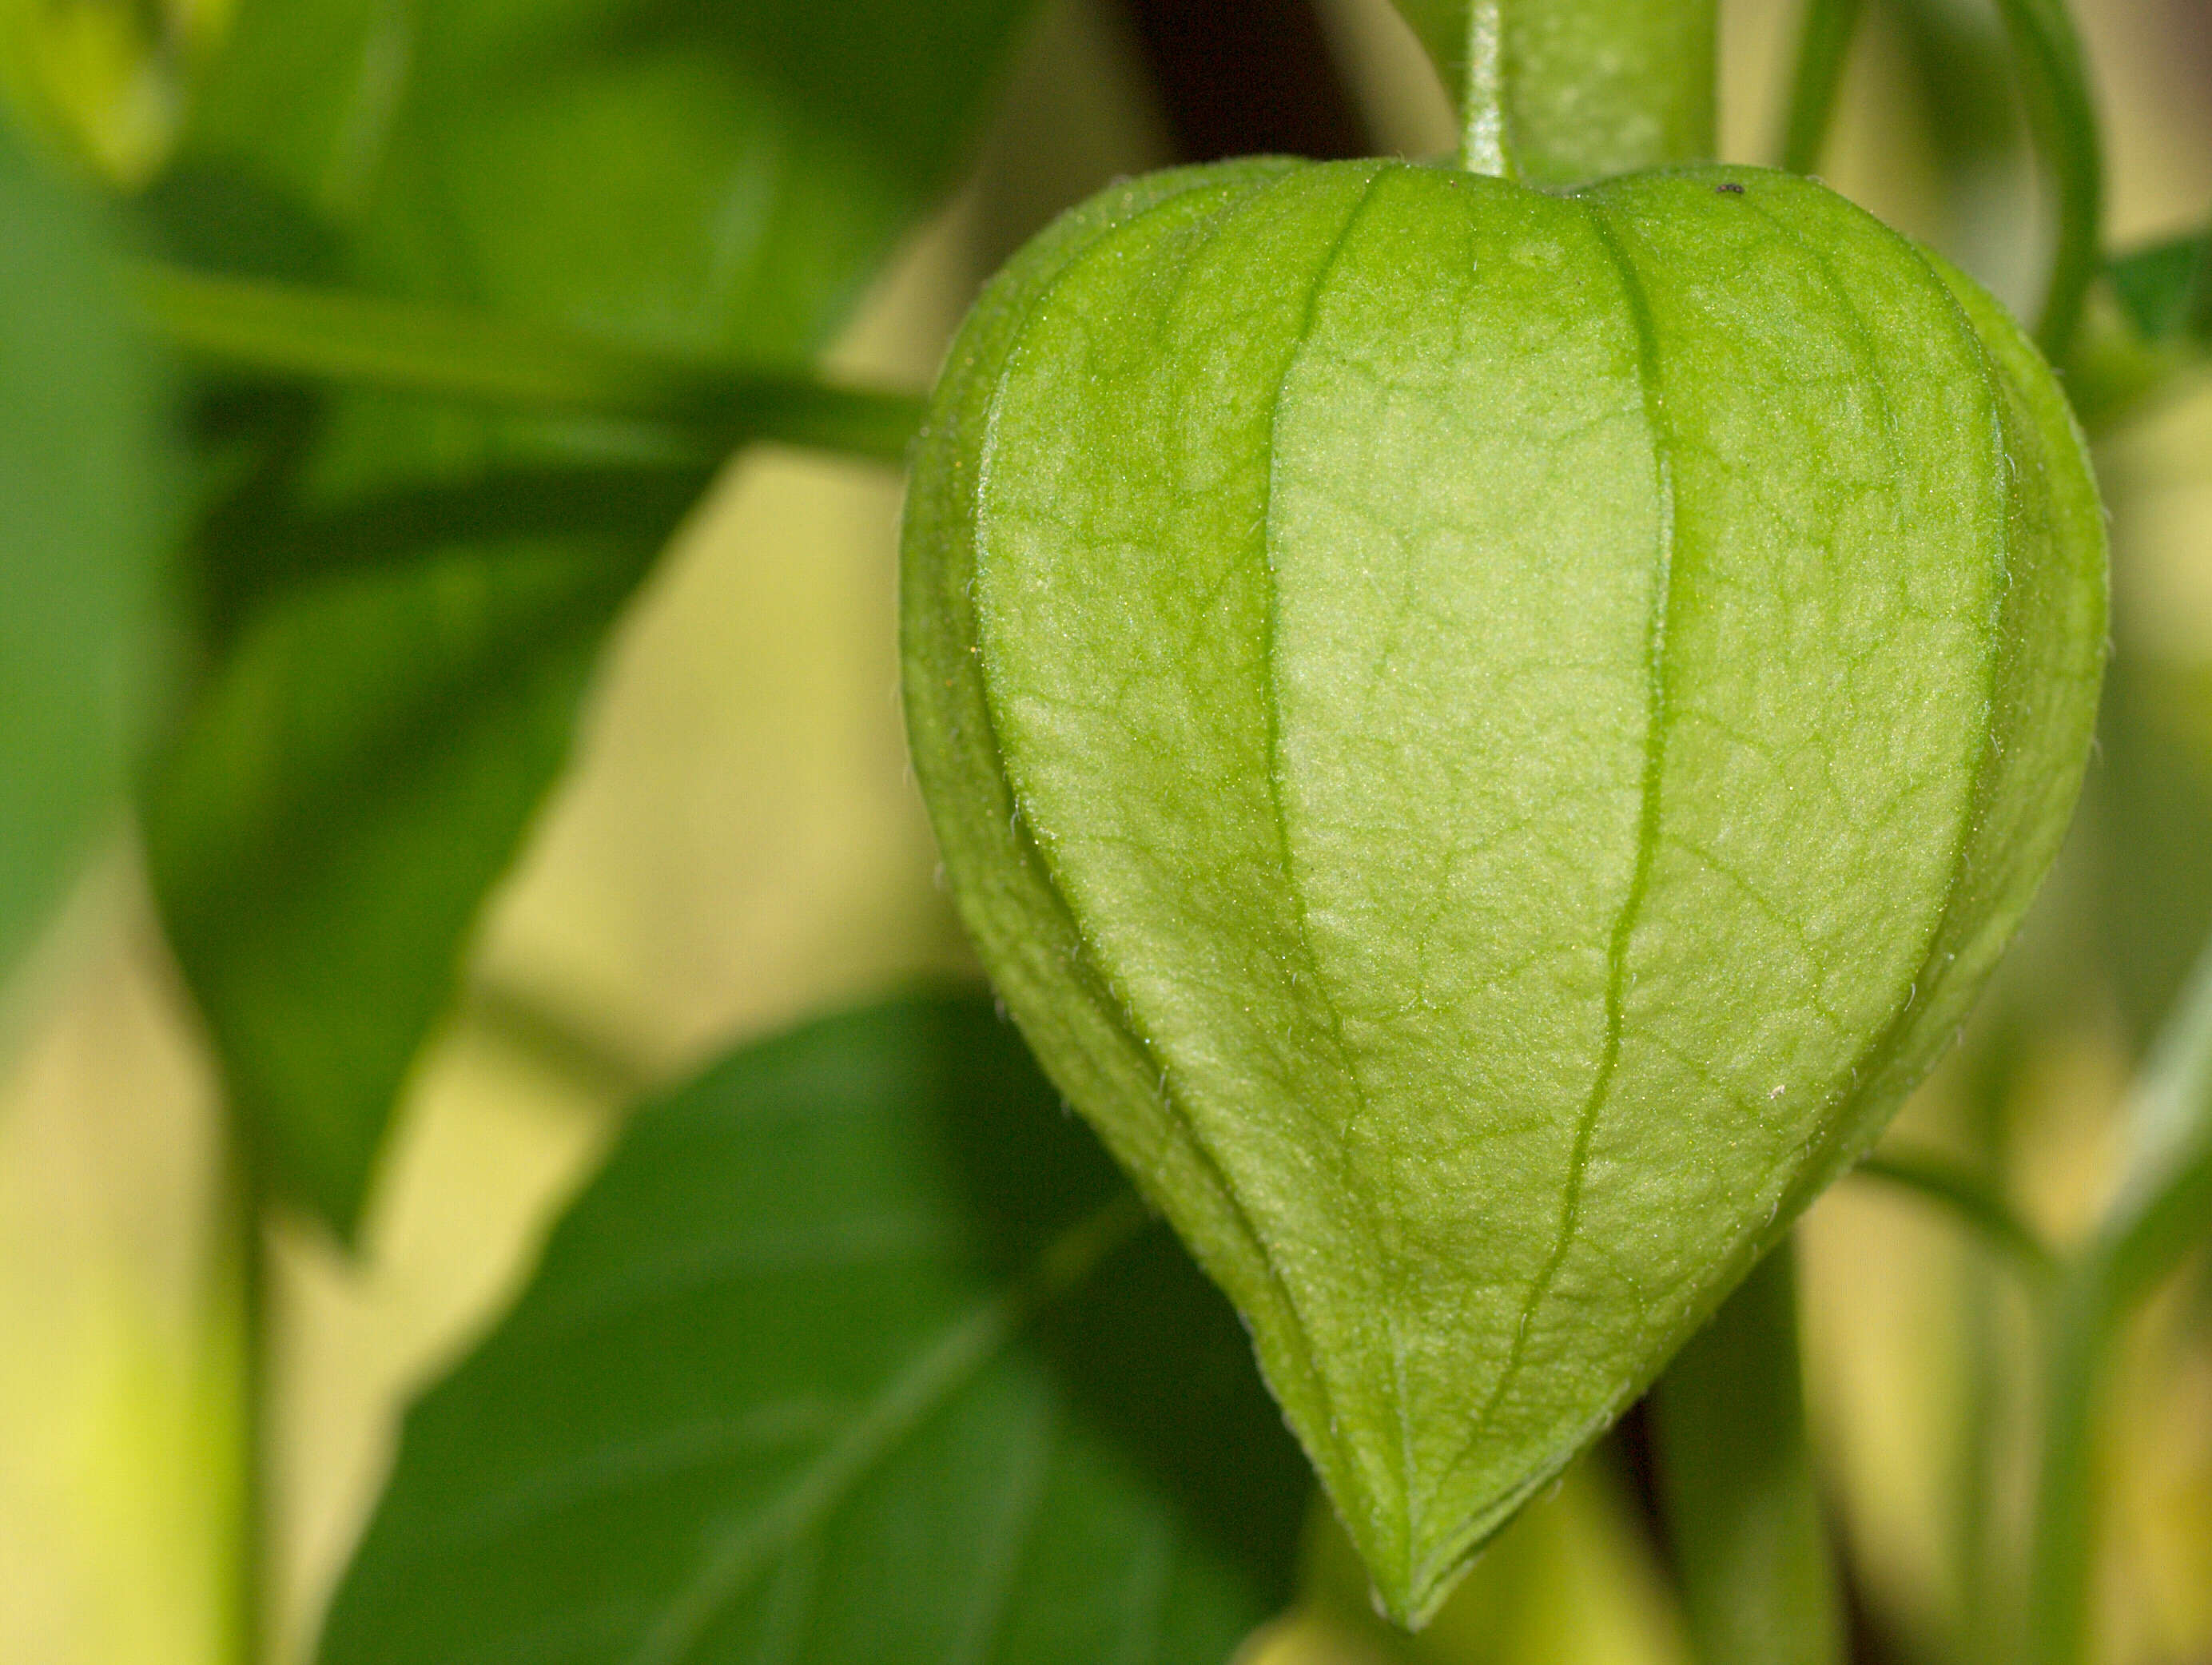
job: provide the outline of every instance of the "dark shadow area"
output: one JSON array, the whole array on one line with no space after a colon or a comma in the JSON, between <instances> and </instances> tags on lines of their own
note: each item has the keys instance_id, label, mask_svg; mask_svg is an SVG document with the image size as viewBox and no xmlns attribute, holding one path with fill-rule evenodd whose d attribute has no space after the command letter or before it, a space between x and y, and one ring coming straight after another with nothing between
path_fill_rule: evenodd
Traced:
<instances>
[{"instance_id":1,"label":"dark shadow area","mask_svg":"<svg viewBox=\"0 0 2212 1665\"><path fill-rule=\"evenodd\" d=\"M1670 1583L1676 1578L1675 1554L1660 1495L1656 1440L1650 1398L1648 1393L1631 1407L1604 1440L1613 1447L1613 1456L1638 1524Z\"/></svg>"},{"instance_id":2,"label":"dark shadow area","mask_svg":"<svg viewBox=\"0 0 2212 1665\"><path fill-rule=\"evenodd\" d=\"M1334 160L1372 155L1375 148L1366 124L1338 70L1320 16L1306 0L1122 0L1183 158L1203 162L1240 155L1277 154Z\"/></svg>"}]
</instances>

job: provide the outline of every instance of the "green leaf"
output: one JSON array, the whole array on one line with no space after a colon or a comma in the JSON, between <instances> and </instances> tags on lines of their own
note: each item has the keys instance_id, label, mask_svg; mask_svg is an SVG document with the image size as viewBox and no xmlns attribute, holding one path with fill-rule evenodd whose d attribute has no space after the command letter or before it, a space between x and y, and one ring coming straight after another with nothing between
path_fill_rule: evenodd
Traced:
<instances>
[{"instance_id":1,"label":"green leaf","mask_svg":"<svg viewBox=\"0 0 2212 1665\"><path fill-rule=\"evenodd\" d=\"M1227 1308L1130 1198L985 1000L963 997L904 1000L827 1021L737 1054L634 1119L605 1171L555 1231L535 1280L497 1331L410 1413L393 1479L330 1615L323 1663L774 1659L791 1665L957 1660L1005 1665L1216 1665L1286 1597L1307 1481Z\"/></svg>"},{"instance_id":2,"label":"green leaf","mask_svg":"<svg viewBox=\"0 0 2212 1665\"><path fill-rule=\"evenodd\" d=\"M807 359L848 312L858 289L949 177L1031 0L976 0L952 6L905 0L270 0L245 8L188 138L188 155L240 167L351 234L357 277L389 292L499 307L520 317L674 346L718 347L788 362Z\"/></svg>"},{"instance_id":3,"label":"green leaf","mask_svg":"<svg viewBox=\"0 0 2212 1665\"><path fill-rule=\"evenodd\" d=\"M899 0L674 0L649 6L626 0L266 0L246 9L189 133L179 175L155 199L171 255L223 274L352 281L380 301L270 307L270 290L198 279L191 292L234 357L343 370L343 330L375 337L371 372L529 373L510 348L556 343L555 404L623 357L610 342L664 354L798 366L815 355L891 247L947 181L1029 0L934 7ZM654 513L516 549L421 520L415 545L384 549L381 570L297 595L263 588L322 562L321 545L290 532L311 502L377 517L364 493L477 492L518 473L541 477L605 449L606 434L390 397L337 398L313 416L228 382L233 410L252 412L243 486L207 524L202 580L216 663L201 706L148 806L163 908L238 1095L283 1187L345 1231L356 1218L395 1091L447 996L482 893L506 866L562 757L577 690L599 640L681 510L658 493ZM821 431L897 450L907 411L863 398ZM459 351L444 313L395 302L436 302L501 320L495 333ZM474 624L448 629L453 586L471 588ZM637 389L625 385L607 416L633 419ZM748 412L718 412L726 436Z\"/></svg>"},{"instance_id":4,"label":"green leaf","mask_svg":"<svg viewBox=\"0 0 2212 1665\"><path fill-rule=\"evenodd\" d=\"M2201 349L2212 342L2212 233L2201 231L2113 257L2107 264L2106 276L2128 319L2140 336L2152 343L2182 339Z\"/></svg>"},{"instance_id":5,"label":"green leaf","mask_svg":"<svg viewBox=\"0 0 2212 1665\"><path fill-rule=\"evenodd\" d=\"M173 460L167 449L162 392L151 354L132 332L102 228L92 207L42 173L3 125L0 125L0 972L3 974L49 913L118 798L148 691L150 610Z\"/></svg>"},{"instance_id":6,"label":"green leaf","mask_svg":"<svg viewBox=\"0 0 2212 1665\"><path fill-rule=\"evenodd\" d=\"M1655 1389L1654 1413L1662 1500L1694 1644L1706 1665L1838 1665L1845 1656L1840 1606L1814 1479L1805 1424L1795 1289L1795 1260L1786 1238L1753 1273L1670 1365Z\"/></svg>"},{"instance_id":7,"label":"green leaf","mask_svg":"<svg viewBox=\"0 0 2212 1665\"><path fill-rule=\"evenodd\" d=\"M148 854L177 956L223 1049L235 1103L283 1188L347 1233L356 1222L392 1102L419 1044L449 1000L459 946L566 751L578 702L606 623L705 479L703 471L596 471L494 475L469 485L385 496L337 514L264 529L251 560L270 573L309 571L251 608L144 796Z\"/></svg>"}]
</instances>

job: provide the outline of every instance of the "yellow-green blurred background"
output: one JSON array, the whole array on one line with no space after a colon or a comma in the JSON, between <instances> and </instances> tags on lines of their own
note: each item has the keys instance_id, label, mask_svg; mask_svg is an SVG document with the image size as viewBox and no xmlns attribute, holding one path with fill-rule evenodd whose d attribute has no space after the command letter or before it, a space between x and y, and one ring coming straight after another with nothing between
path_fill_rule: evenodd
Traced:
<instances>
[{"instance_id":1,"label":"yellow-green blurred background","mask_svg":"<svg viewBox=\"0 0 2212 1665\"><path fill-rule=\"evenodd\" d=\"M924 975L969 971L903 756L895 686L894 563L901 483L884 469L761 448L734 460L623 628L603 669L578 761L488 918L463 1012L419 1067L356 1261L303 1223L276 1233L273 1613L281 1658L305 1658L318 1612L376 1494L402 1404L476 1336L524 1276L544 1226L604 1148L625 1098L739 1039ZM0 1016L0 1662L14 1665L197 1665L224 1656L238 1496L236 1278L217 1224L223 1167L210 1073L154 932L127 835L122 834ZM2005 1279L1922 1202L1850 1181L1814 1209L1802 1232L1809 1389L1827 1480L1878 1623L1910 1657L1948 1658L1972 1630L1958 1507L1968 1418L2026 1413L2025 1384L1972 1390L1972 1372L2024 1355ZM1109 179L1167 160L1170 139L1118 11L1096 0L1056 0L1032 33L969 184L896 262L834 355L836 368L919 387L979 279L1042 216ZM2212 1279L2197 1265L2134 1326L2111 1416L2102 1651L2109 1662L2212 1662ZM1682 1661L1679 1626L1610 1470L1580 1471L1498 1547L1416 1655L1432 1662ZM2114 509L2124 649L2202 700L2172 708L2212 779L2212 391L2177 398L2102 445L2097 459ZM2212 8L2201 0L2081 0L2112 163L2111 235L2119 244L2203 223L2212 200ZM1826 177L1905 229L1947 241L2019 304L2032 301L2039 228L2031 178L2007 162L1963 198L1945 192L1894 15L1876 4L1853 64ZM222 6L181 6L170 51L146 58L143 8L125 0L8 0L8 27L44 32L43 73L95 112L90 148L120 177L157 157L198 52L219 50ZM2114 1161L2123 1051L2117 1012L2090 994L2038 1025L2013 1119L2021 1193L2038 1223L2061 1237L2090 1216ZM1449 148L1443 99L1384 0L1330 0L1334 45L1383 143L1415 155ZM1725 8L1725 152L1747 161L1769 155L1794 5L1736 0ZM1376 1659L1355 1571L1317 1538L1312 1610L1254 1643L1268 1665ZM1954 1070L1906 1113L1924 1138L1942 1139L1956 1121ZM2060 932L2032 952L2072 952Z\"/></svg>"}]
</instances>

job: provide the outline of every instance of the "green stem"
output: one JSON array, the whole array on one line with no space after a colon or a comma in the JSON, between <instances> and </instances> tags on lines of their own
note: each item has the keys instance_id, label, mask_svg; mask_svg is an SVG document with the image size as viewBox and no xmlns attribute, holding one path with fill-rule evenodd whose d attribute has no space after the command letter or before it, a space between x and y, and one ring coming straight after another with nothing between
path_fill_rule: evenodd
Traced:
<instances>
[{"instance_id":1,"label":"green stem","mask_svg":"<svg viewBox=\"0 0 2212 1665\"><path fill-rule=\"evenodd\" d=\"M1786 1238L1751 1274L1703 1332L1683 1350L1658 1383L1654 1403L1661 1494L1697 1655L1706 1665L1839 1665L1844 1656L1839 1602L1814 1480L1805 1426L1796 1306L1794 1256Z\"/></svg>"},{"instance_id":2,"label":"green stem","mask_svg":"<svg viewBox=\"0 0 2212 1665\"><path fill-rule=\"evenodd\" d=\"M222 365L538 414L588 416L665 428L718 452L763 439L900 463L922 419L922 401L905 393L827 383L793 374L749 371L619 347L589 337L464 312L349 294L240 280L151 264L135 274L138 300L156 330L180 349Z\"/></svg>"},{"instance_id":3,"label":"green stem","mask_svg":"<svg viewBox=\"0 0 2212 1665\"><path fill-rule=\"evenodd\" d=\"M237 1665L262 1665L270 1654L267 1630L270 1593L272 1497L269 1441L273 1363L265 1200L255 1164L240 1140L232 1157L227 1202L238 1285L239 1384L236 1395L238 1481L232 1574L232 1656Z\"/></svg>"},{"instance_id":4,"label":"green stem","mask_svg":"<svg viewBox=\"0 0 2212 1665\"><path fill-rule=\"evenodd\" d=\"M507 1047L585 1097L627 1109L660 1078L636 1053L594 1025L581 1021L551 1001L519 986L494 979L474 982L465 995L460 1017L497 1043Z\"/></svg>"},{"instance_id":5,"label":"green stem","mask_svg":"<svg viewBox=\"0 0 2212 1665\"><path fill-rule=\"evenodd\" d=\"M2031 1665L2083 1665L2089 1656L2091 1604L2096 1548L2095 1421L2106 1358L2118 1321L2100 1258L2092 1254L2073 1269L2060 1295L2046 1362L2043 1419L2022 1657Z\"/></svg>"},{"instance_id":6,"label":"green stem","mask_svg":"<svg viewBox=\"0 0 2212 1665\"><path fill-rule=\"evenodd\" d=\"M2143 1070L2129 1109L2137 1148L2128 1175L2091 1241L2068 1271L2057 1306L2048 1364L2027 1609L2027 1659L2030 1665L2081 1665L2089 1656L2096 1547L2095 1430L2100 1392L2112 1346L2130 1312L2212 1229L2212 945L2209 945Z\"/></svg>"},{"instance_id":7,"label":"green stem","mask_svg":"<svg viewBox=\"0 0 2212 1665\"><path fill-rule=\"evenodd\" d=\"M1561 190L1630 171L1710 161L1715 151L1717 100L1717 3L1710 0L1396 0L1460 100L1462 166L1469 170Z\"/></svg>"},{"instance_id":8,"label":"green stem","mask_svg":"<svg viewBox=\"0 0 2212 1665\"><path fill-rule=\"evenodd\" d=\"M1832 123L1843 76L1863 9L1863 0L1807 0L1781 149L1781 166L1790 172L1808 174L1817 170Z\"/></svg>"},{"instance_id":9,"label":"green stem","mask_svg":"<svg viewBox=\"0 0 2212 1665\"><path fill-rule=\"evenodd\" d=\"M1997 1527L2000 1479L2010 1468L2007 1431L2017 1425L2021 1389L2014 1337L2005 1326L2004 1279L2034 1262L2032 1253L2008 1268L1992 1263L2002 1256L1972 1256L1963 1267L1958 1312L1962 1333L1962 1418L1950 1492L1957 1500L1952 1565L1959 1595L1953 1651L1960 1665L2017 1665L2006 1635L2021 1605ZM1978 1191L1998 1203L2002 1218L2020 1228L2015 1249L2041 1252L2046 1271L2031 1293L2032 1322L2047 1318L2043 1297L2057 1273L2041 1239L2005 1203L2012 1109L2026 1064L2026 1042L2034 1021L2014 983L2001 983L1986 1010L1982 1033L1966 1049L1960 1097L1966 1132L1979 1160L1966 1171Z\"/></svg>"},{"instance_id":10,"label":"green stem","mask_svg":"<svg viewBox=\"0 0 2212 1665\"><path fill-rule=\"evenodd\" d=\"M2081 46L2063 0L1998 0L1998 7L2013 47L2030 126L2051 184L2057 221L2051 270L2035 335L2046 356L2054 363L2063 362L2070 349L2089 290L2100 268L2103 176L2101 137Z\"/></svg>"},{"instance_id":11,"label":"green stem","mask_svg":"<svg viewBox=\"0 0 2212 1665\"><path fill-rule=\"evenodd\" d=\"M2129 1307L2153 1290L2193 1247L2212 1232L2212 943L2208 943L2142 1072L2128 1114L2135 1145L2129 1168L2099 1232L2097 1249L2117 1306Z\"/></svg>"},{"instance_id":12,"label":"green stem","mask_svg":"<svg viewBox=\"0 0 2212 1665\"><path fill-rule=\"evenodd\" d=\"M1960 1163L1930 1153L1902 1150L1865 1158L1854 1171L1856 1175L1909 1189L1946 1207L2038 1284L2046 1283L2057 1275L2057 1261L2044 1242L1983 1176Z\"/></svg>"},{"instance_id":13,"label":"green stem","mask_svg":"<svg viewBox=\"0 0 2212 1665\"><path fill-rule=\"evenodd\" d=\"M1467 171L1507 179L1519 177L1510 140L1506 96L1505 63L1501 0L1471 0L1468 9L1464 98L1462 104L1462 126L1461 166Z\"/></svg>"}]
</instances>

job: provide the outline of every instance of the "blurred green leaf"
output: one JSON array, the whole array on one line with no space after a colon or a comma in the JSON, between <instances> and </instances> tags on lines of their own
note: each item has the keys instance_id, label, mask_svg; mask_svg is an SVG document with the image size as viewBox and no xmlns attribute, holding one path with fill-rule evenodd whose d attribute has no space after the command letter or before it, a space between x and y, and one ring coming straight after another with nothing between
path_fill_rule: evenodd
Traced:
<instances>
[{"instance_id":1,"label":"blurred green leaf","mask_svg":"<svg viewBox=\"0 0 2212 1665\"><path fill-rule=\"evenodd\" d=\"M792 362L810 358L899 237L949 179L1032 0L266 0L244 9L187 139L188 155L240 167L349 231L359 281L390 293L488 305L519 316L672 347L717 348Z\"/></svg>"},{"instance_id":2,"label":"blurred green leaf","mask_svg":"<svg viewBox=\"0 0 2212 1665\"><path fill-rule=\"evenodd\" d=\"M151 601L169 477L161 387L149 352L133 335L94 208L41 173L3 125L0 129L0 972L11 963L55 902L101 822L117 802L146 691Z\"/></svg>"},{"instance_id":3,"label":"blurred green leaf","mask_svg":"<svg viewBox=\"0 0 2212 1665\"><path fill-rule=\"evenodd\" d=\"M1010 1665L1217 1665L1286 1597L1308 1478L1228 1307L1134 1200L981 998L908 1000L823 1022L736 1055L635 1118L605 1170L554 1232L535 1279L501 1327L410 1413L393 1479L325 1627L324 1663L774 1659L793 1665L956 1659Z\"/></svg>"},{"instance_id":4,"label":"blurred green leaf","mask_svg":"<svg viewBox=\"0 0 2212 1665\"><path fill-rule=\"evenodd\" d=\"M2152 343L2182 338L2201 348L2212 342L2212 232L2192 234L2114 257L2108 264L2106 275L2128 319L2141 336Z\"/></svg>"},{"instance_id":5,"label":"blurred green leaf","mask_svg":"<svg viewBox=\"0 0 2212 1665\"><path fill-rule=\"evenodd\" d=\"M247 558L272 574L295 574L290 587L260 593L144 795L149 858L177 956L223 1049L236 1108L283 1188L347 1233L356 1222L393 1095L451 995L458 948L567 750L579 701L607 622L705 480L703 470L605 470L498 474L469 484L388 495L264 535Z\"/></svg>"},{"instance_id":6,"label":"blurred green leaf","mask_svg":"<svg viewBox=\"0 0 2212 1665\"><path fill-rule=\"evenodd\" d=\"M2093 434L2190 382L2212 357L2212 232L2202 232L2115 255L2106 263L2105 292L2094 297L2067 370L2069 395Z\"/></svg>"},{"instance_id":7,"label":"blurred green leaf","mask_svg":"<svg viewBox=\"0 0 2212 1665\"><path fill-rule=\"evenodd\" d=\"M592 342L792 368L810 361L955 167L1031 0L939 6L913 0L261 0L243 9L187 134L177 173L149 201L162 253L211 274L347 284L387 302L433 302ZM422 523L419 540L326 589L285 587L323 564L323 547L282 529L380 492L419 496L641 453L636 431L356 392L302 409L297 393L231 378L216 402L239 481L204 528L201 590L213 664L204 699L147 805L162 907L238 1097L282 1187L349 1231L404 1071L445 1005L482 893L506 866L562 758L576 696L595 647L681 512L674 503L579 534L469 546L465 526ZM465 628L448 617L457 582L471 587Z\"/></svg>"},{"instance_id":8,"label":"blurred green leaf","mask_svg":"<svg viewBox=\"0 0 2212 1665\"><path fill-rule=\"evenodd\" d=\"M70 157L75 167L123 190L143 185L160 167L173 142L193 75L219 37L232 0L0 0L0 88L14 113L50 149Z\"/></svg>"},{"instance_id":9,"label":"blurred green leaf","mask_svg":"<svg viewBox=\"0 0 2212 1665\"><path fill-rule=\"evenodd\" d=\"M1393 3L1421 43L1449 97L1455 105L1463 100L1472 17L1468 0L1393 0Z\"/></svg>"}]
</instances>

